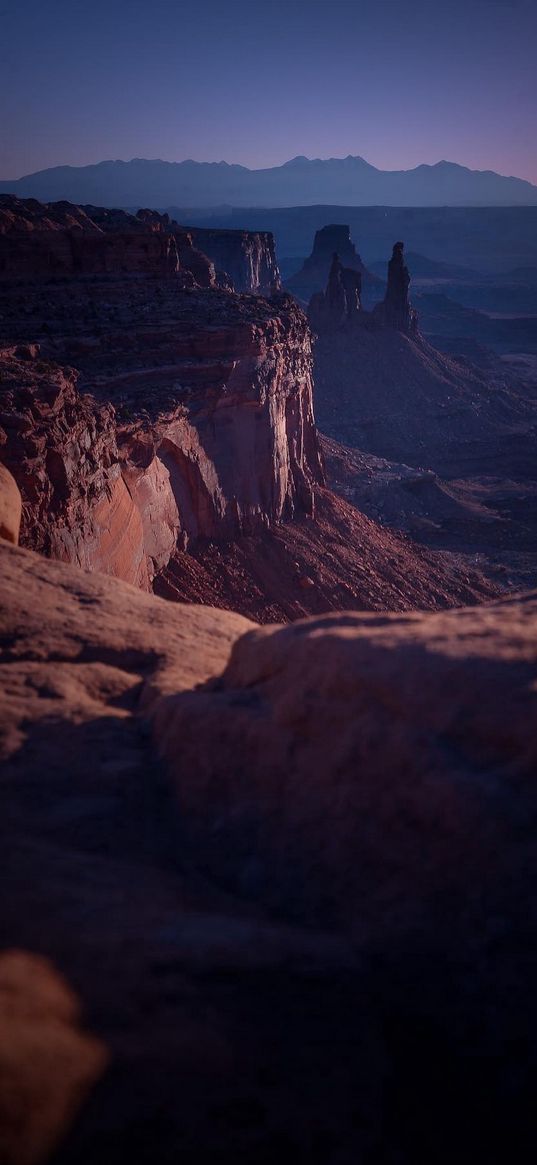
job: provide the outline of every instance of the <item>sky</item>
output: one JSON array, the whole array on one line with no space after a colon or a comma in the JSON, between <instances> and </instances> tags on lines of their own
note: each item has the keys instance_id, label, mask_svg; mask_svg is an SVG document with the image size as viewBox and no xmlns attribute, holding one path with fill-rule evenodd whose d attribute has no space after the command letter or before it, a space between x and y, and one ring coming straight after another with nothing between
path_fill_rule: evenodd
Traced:
<instances>
[{"instance_id":1,"label":"sky","mask_svg":"<svg viewBox=\"0 0 537 1165\"><path fill-rule=\"evenodd\" d=\"M359 154L381 169L400 169L447 159L478 169L491 169L537 182L537 2L531 0L233 0L16 0L0 0L0 178L9 179L57 164L82 165L106 159L136 157L238 162L253 168L277 165L299 154L325 158Z\"/></svg>"}]
</instances>

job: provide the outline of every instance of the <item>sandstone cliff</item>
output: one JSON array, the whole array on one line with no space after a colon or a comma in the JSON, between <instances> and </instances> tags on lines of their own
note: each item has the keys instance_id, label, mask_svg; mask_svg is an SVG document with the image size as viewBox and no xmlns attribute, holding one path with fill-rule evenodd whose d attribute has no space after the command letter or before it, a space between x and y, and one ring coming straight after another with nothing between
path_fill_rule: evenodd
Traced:
<instances>
[{"instance_id":1,"label":"sandstone cliff","mask_svg":"<svg viewBox=\"0 0 537 1165\"><path fill-rule=\"evenodd\" d=\"M313 512L313 485L323 479L312 408L310 341L300 311L284 299L271 306L262 299L241 303L218 291L206 298L201 292L177 305L172 287L162 289L153 306L154 324L149 320L143 291L140 295L138 328L134 302L130 305L131 325L128 336L120 337L113 323L109 333L97 337L79 321L74 336L60 336L63 355L77 363L78 371L45 359L35 344L2 351L1 424L4 430L3 460L15 474L24 496L23 543L93 569L102 569L145 587L168 561L177 544L184 549L198 539L251 533L293 514ZM52 331L58 315L63 319L65 288L62 284L44 321ZM125 353L116 371L114 355L120 342Z\"/></svg>"},{"instance_id":2,"label":"sandstone cliff","mask_svg":"<svg viewBox=\"0 0 537 1165\"><path fill-rule=\"evenodd\" d=\"M233 290L270 296L281 287L272 233L231 230L187 229L165 215L144 207L135 215L125 211L87 205L80 207L64 202L47 204L0 194L0 277L83 275L110 274L162 276L189 273L198 287L223 286Z\"/></svg>"},{"instance_id":3,"label":"sandstone cliff","mask_svg":"<svg viewBox=\"0 0 537 1165\"><path fill-rule=\"evenodd\" d=\"M269 232L258 232L216 229L192 228L191 234L194 242L213 262L216 268L227 273L231 279L234 290L238 292L251 292L269 296L280 289L280 276L276 258L273 235Z\"/></svg>"},{"instance_id":4,"label":"sandstone cliff","mask_svg":"<svg viewBox=\"0 0 537 1165\"><path fill-rule=\"evenodd\" d=\"M123 275L162 276L177 274L180 266L174 235L155 231L137 223L135 218L122 212L108 212L109 216L117 214L113 225L94 222L85 208L75 207L68 203L58 203L45 206L30 200L20 200L0 194L0 278L51 277L90 275Z\"/></svg>"},{"instance_id":5,"label":"sandstone cliff","mask_svg":"<svg viewBox=\"0 0 537 1165\"><path fill-rule=\"evenodd\" d=\"M478 600L496 591L480 572L412 547L323 490L324 474L313 414L311 338L304 315L290 296L278 294L268 299L219 289L214 264L168 216L144 209L135 216L97 207L42 206L3 200L5 236L15 248L48 234L52 240L76 235L90 249L127 234L134 246L171 239L177 251L178 270L165 275L140 271L75 272L59 277L42 272L0 279L1 456L18 481L23 495L22 544L93 570L101 570L168 597L230 606L262 621L295 618L325 609L433 607ZM345 269L353 282L345 292L359 317L357 272Z\"/></svg>"}]
</instances>

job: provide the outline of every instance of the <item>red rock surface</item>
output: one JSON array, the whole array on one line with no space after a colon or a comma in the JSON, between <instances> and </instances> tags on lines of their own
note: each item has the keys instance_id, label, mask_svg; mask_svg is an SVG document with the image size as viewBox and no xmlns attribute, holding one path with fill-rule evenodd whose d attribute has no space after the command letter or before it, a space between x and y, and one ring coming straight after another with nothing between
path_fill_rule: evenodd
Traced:
<instances>
[{"instance_id":1,"label":"red rock surface","mask_svg":"<svg viewBox=\"0 0 537 1165\"><path fill-rule=\"evenodd\" d=\"M16 545L18 544L19 537L22 503L20 492L12 475L4 465L0 464L0 537Z\"/></svg>"},{"instance_id":2,"label":"red rock surface","mask_svg":"<svg viewBox=\"0 0 537 1165\"><path fill-rule=\"evenodd\" d=\"M2 377L0 423L6 436L2 457L18 481L23 497L22 543L87 568L102 570L148 589L154 584L167 596L231 606L264 621L360 604L367 608L446 605L474 601L494 593L494 586L445 556L428 555L387 534L320 490L324 477L313 413L311 337L301 310L289 296L241 296L214 286L215 274L209 258L194 250L190 236L165 216L145 209L136 216L94 207L40 206L16 204L18 229L6 228L5 238L31 243L36 235L58 240L65 229L88 244L114 241L128 229L136 247L148 240L176 239L183 268L187 251L191 269L165 278L124 272L0 280L0 332ZM4 215L12 215L15 200L3 199Z\"/></svg>"},{"instance_id":3,"label":"red rock surface","mask_svg":"<svg viewBox=\"0 0 537 1165\"><path fill-rule=\"evenodd\" d=\"M195 285L202 287L221 285L242 292L270 295L281 287L272 234L268 232L192 229L185 228L165 214L143 208L135 215L125 211L87 205L82 207L65 202L43 204L33 200L0 194L0 277L6 278L63 276L68 275L124 274L154 276L177 275L179 270L190 273Z\"/></svg>"},{"instance_id":4,"label":"red rock surface","mask_svg":"<svg viewBox=\"0 0 537 1165\"><path fill-rule=\"evenodd\" d=\"M536 596L440 614L344 614L312 618L285 628L259 628L228 612L166 603L126 584L0 544L2 778L6 809L0 820L3 884L0 929L9 946L53 961L77 994L89 1029L105 1044L111 1063L59 1153L62 1165L186 1160L191 1163L301 1161L349 1165L359 1160L417 1165L521 1159L534 1144L533 1105L535 1058L534 958Z\"/></svg>"},{"instance_id":5,"label":"red rock surface","mask_svg":"<svg viewBox=\"0 0 537 1165\"><path fill-rule=\"evenodd\" d=\"M0 278L49 277L107 274L121 274L155 276L174 275L180 268L174 236L134 226L131 217L118 212L122 219L113 232L96 224L84 208L73 206L69 203L41 204L32 200L21 200L5 195L0 197Z\"/></svg>"},{"instance_id":6,"label":"red rock surface","mask_svg":"<svg viewBox=\"0 0 537 1165\"><path fill-rule=\"evenodd\" d=\"M369 520L363 513L327 489L316 489L315 521L302 517L235 541L202 540L187 553L177 550L155 582L156 593L181 602L190 600L235 610L260 622L295 620L308 614L350 609L385 610L433 609L482 601L498 593L498 581L486 579L475 563L451 555L431 552Z\"/></svg>"},{"instance_id":7,"label":"red rock surface","mask_svg":"<svg viewBox=\"0 0 537 1165\"><path fill-rule=\"evenodd\" d=\"M106 326L95 333L91 304L104 315L100 286L92 284L94 299L81 295L78 319L73 285L49 288L44 350L57 350L78 365L79 373L44 358L34 345L4 349L0 421L6 435L2 458L18 479L24 499L23 543L146 586L168 560L177 543L184 547L201 537L226 537L263 528L285 516L313 510L313 485L323 479L312 408L310 340L301 312L284 298L271 305L262 299L238 300L223 292L197 292L180 299L172 286L164 285L150 304L141 283L131 288L126 306L124 285L116 286L118 308L109 305ZM8 323L9 331L44 332L27 321ZM117 321L118 310L130 317L132 327L127 336ZM44 310L34 294L35 314ZM72 302L68 318L66 296Z\"/></svg>"},{"instance_id":8,"label":"red rock surface","mask_svg":"<svg viewBox=\"0 0 537 1165\"><path fill-rule=\"evenodd\" d=\"M213 838L212 874L224 877L239 850L245 867L257 866L257 897L325 923L350 926L360 940L433 921L441 897L455 899L458 925L480 908L480 896L500 886L508 865L521 877L534 845L531 822L536 805L537 742L534 727L537 710L537 594L533 592L510 601L444 613L322 615L278 630L270 627L252 631L236 643L225 674L202 694L173 697L155 710L157 739L173 770L178 755L177 782L183 812Z\"/></svg>"}]
</instances>

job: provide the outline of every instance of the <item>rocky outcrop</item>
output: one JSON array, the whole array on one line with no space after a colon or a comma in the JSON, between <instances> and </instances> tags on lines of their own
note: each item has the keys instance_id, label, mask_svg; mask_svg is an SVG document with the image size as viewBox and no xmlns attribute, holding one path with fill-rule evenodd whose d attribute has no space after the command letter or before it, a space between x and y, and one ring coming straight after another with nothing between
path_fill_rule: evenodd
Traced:
<instances>
[{"instance_id":1,"label":"rocky outcrop","mask_svg":"<svg viewBox=\"0 0 537 1165\"><path fill-rule=\"evenodd\" d=\"M212 261L193 244L192 234L165 215L148 209L141 209L136 215L120 210L93 206L75 207L68 203L44 204L0 195L0 278L108 275L112 277L132 276L175 277L180 286L207 287L216 286L218 281Z\"/></svg>"},{"instance_id":2,"label":"rocky outcrop","mask_svg":"<svg viewBox=\"0 0 537 1165\"><path fill-rule=\"evenodd\" d=\"M144 209L135 214L93 206L43 205L6 197L0 199L0 276L2 352L1 424L5 435L4 460L16 477L24 499L22 543L90 569L100 569L147 589L178 547L184 550L202 538L229 538L267 527L287 516L313 513L315 484L324 480L313 417L310 336L303 316L289 297L243 299L218 289L214 262L193 244L192 234L163 214ZM227 252L244 265L243 283L263 283L275 256L270 238L230 231Z\"/></svg>"},{"instance_id":3,"label":"rocky outcrop","mask_svg":"<svg viewBox=\"0 0 537 1165\"><path fill-rule=\"evenodd\" d=\"M262 621L296 618L305 614L360 605L368 609L442 606L481 599L498 591L481 573L407 546L323 490L324 473L313 415L311 337L302 312L289 295L243 296L215 286L214 265L168 217L146 209L135 216L92 206L35 208L24 203L19 217L28 222L27 237L46 219L54 224L48 234L60 237L70 222L83 239L113 240L129 224L134 241L173 238L182 263L178 274L158 277L124 273L0 279L1 425L5 436L3 455L23 494L22 544L178 599L230 606ZM339 267L333 278L343 293L351 332L364 313L357 310L358 273Z\"/></svg>"},{"instance_id":4,"label":"rocky outcrop","mask_svg":"<svg viewBox=\"0 0 537 1165\"><path fill-rule=\"evenodd\" d=\"M277 325L274 348L268 349L258 372L244 346L246 333L221 330L195 334L206 359L179 361L176 336L173 356L166 352L165 333L159 334L160 349L142 333L138 355L132 330L131 356L154 371L97 380L109 358L97 344L85 352L77 339L82 372L42 359L36 345L4 351L0 358L3 379L0 418L5 437L2 454L19 482L24 501L23 544L53 557L117 577L170 598L233 608L261 621L293 619L309 613L359 606L368 609L425 608L478 601L496 592L476 568L468 572L400 540L324 489L315 432L310 422L307 401L298 395L285 405L285 380L270 381L265 403L251 396L256 376L264 375L285 339ZM228 344L236 342L237 376L244 377L248 395L241 395L242 380L230 380L228 394L214 377L222 374L222 363L209 360L209 343ZM192 381L178 399L173 377ZM193 352L194 335L187 333L183 341L188 352ZM91 377L91 392L81 390ZM310 519L315 492L315 520Z\"/></svg>"},{"instance_id":5,"label":"rocky outcrop","mask_svg":"<svg viewBox=\"0 0 537 1165\"><path fill-rule=\"evenodd\" d=\"M308 319L314 331L320 334L325 331L331 332L348 323L353 323L361 308L361 273L350 268L343 267L338 255L334 253L326 290L313 295L308 306Z\"/></svg>"},{"instance_id":6,"label":"rocky outcrop","mask_svg":"<svg viewBox=\"0 0 537 1165\"><path fill-rule=\"evenodd\" d=\"M21 518L22 504L21 495L16 482L12 475L4 465L0 464L0 537L16 545L18 544Z\"/></svg>"},{"instance_id":7,"label":"rocky outcrop","mask_svg":"<svg viewBox=\"0 0 537 1165\"><path fill-rule=\"evenodd\" d=\"M0 717L5 805L0 824L3 877L0 924L4 943L29 954L38 950L61 969L112 1062L60 1152L65 1165L140 1160L140 1145L161 1161L255 1160L396 1161L402 1165L523 1159L533 1139L536 1017L534 1004L535 750L537 600L535 596L444 614L322 616L283 628L259 628L231 613L165 602L116 581L3 544L0 548ZM10 1063L1 1088L5 1112L17 1101ZM51 1078L67 1063L54 1055ZM18 1035L1 1044L13 1048L20 1054Z\"/></svg>"},{"instance_id":8,"label":"rocky outcrop","mask_svg":"<svg viewBox=\"0 0 537 1165\"><path fill-rule=\"evenodd\" d=\"M0 278L96 275L181 276L181 285L188 286L185 272L192 276L191 286L204 287L219 286L233 290L269 296L280 290L281 282L275 255L273 235L269 233L231 230L187 229L165 215L145 207L134 215L126 211L86 205L80 208L64 202L45 205L31 199L21 200L9 195L0 195Z\"/></svg>"},{"instance_id":9,"label":"rocky outcrop","mask_svg":"<svg viewBox=\"0 0 537 1165\"><path fill-rule=\"evenodd\" d=\"M335 252L344 268L358 273L360 277L360 287L368 296L379 293L383 285L380 279L367 270L350 237L350 227L343 225L328 225L316 232L311 256L305 261L302 269L286 281L285 287L302 302L308 303L313 295L325 290L329 277Z\"/></svg>"},{"instance_id":10,"label":"rocky outcrop","mask_svg":"<svg viewBox=\"0 0 537 1165\"><path fill-rule=\"evenodd\" d=\"M40 359L37 345L0 352L2 380L0 420L3 456L16 478L24 500L22 538L24 544L57 558L75 562L86 569L103 570L146 589L149 585L148 560L145 551L141 517L122 476L113 408L78 393L76 371Z\"/></svg>"},{"instance_id":11,"label":"rocky outcrop","mask_svg":"<svg viewBox=\"0 0 537 1165\"><path fill-rule=\"evenodd\" d=\"M107 212L110 222L103 211L100 224L92 220L86 209L61 203L44 206L31 200L21 200L0 195L0 278L8 278L107 275L172 276L178 273L180 265L173 235L153 230L137 223L135 218L122 212Z\"/></svg>"},{"instance_id":12,"label":"rocky outcrop","mask_svg":"<svg viewBox=\"0 0 537 1165\"><path fill-rule=\"evenodd\" d=\"M375 313L384 325L409 335L416 335L418 328L418 320L417 313L410 304L409 295L410 275L404 260L404 243L396 242L393 247L393 253L388 265L388 274L386 294L383 303L375 307Z\"/></svg>"},{"instance_id":13,"label":"rocky outcrop","mask_svg":"<svg viewBox=\"0 0 537 1165\"><path fill-rule=\"evenodd\" d=\"M167 702L165 716L156 711L157 731L171 766L182 742L177 781L183 810L214 837L214 872L229 873L229 856L241 850L245 867L256 863L256 892L281 908L380 936L384 924L397 931L434 919L439 895L451 893L460 901L461 923L479 907L469 885L470 870L481 880L480 894L490 879L500 886L504 860L524 867L536 794L533 778L537 757L533 720L537 707L537 595L497 605L433 615L325 616L279 630L268 628L247 634L235 647L227 669L217 686L196 698L186 696ZM494 788L482 784L483 771L495 776ZM217 754L212 745L218 725L219 746ZM244 706L240 695L248 690L249 702ZM518 802L520 815L509 816ZM242 812L237 807L245 790Z\"/></svg>"},{"instance_id":14,"label":"rocky outcrop","mask_svg":"<svg viewBox=\"0 0 537 1165\"><path fill-rule=\"evenodd\" d=\"M192 228L191 232L194 243L212 260L216 269L228 273L235 292L248 292L270 296L281 289L281 280L275 253L273 233L217 229Z\"/></svg>"},{"instance_id":15,"label":"rocky outcrop","mask_svg":"<svg viewBox=\"0 0 537 1165\"><path fill-rule=\"evenodd\" d=\"M91 569L101 569L147 588L178 546L184 549L202 538L228 538L267 527L286 516L312 513L314 486L323 479L313 415L310 341L301 312L285 296L270 304L257 298L243 304L224 292L198 293L178 302L173 286L163 285L154 300L151 320L143 286L131 292L128 332L118 332L114 309L102 329L88 309L87 295L81 296L77 319L72 287L59 284L48 290L56 308L57 334L54 308L46 307L46 350L58 349L74 368L46 359L35 344L4 349L0 423L5 433L3 456L22 490L24 505L22 543ZM41 296L29 293L25 303L42 313ZM98 293L92 302L103 319L104 302ZM67 311L74 336L62 334ZM114 355L121 344L124 355L116 372ZM124 289L120 284L117 302L124 303Z\"/></svg>"},{"instance_id":16,"label":"rocky outcrop","mask_svg":"<svg viewBox=\"0 0 537 1165\"><path fill-rule=\"evenodd\" d=\"M404 243L396 243L393 248L393 255L388 265L388 282L384 300L374 306L372 311L362 312L361 296L362 280L361 272L352 267L344 267L338 254L334 252L325 291L316 292L309 301L308 316L312 328L319 334L334 332L348 324L358 324L367 328L378 326L401 332L413 337L418 336L418 314L410 304L408 291L411 278L403 259ZM337 228L338 232L342 232L344 228Z\"/></svg>"}]
</instances>

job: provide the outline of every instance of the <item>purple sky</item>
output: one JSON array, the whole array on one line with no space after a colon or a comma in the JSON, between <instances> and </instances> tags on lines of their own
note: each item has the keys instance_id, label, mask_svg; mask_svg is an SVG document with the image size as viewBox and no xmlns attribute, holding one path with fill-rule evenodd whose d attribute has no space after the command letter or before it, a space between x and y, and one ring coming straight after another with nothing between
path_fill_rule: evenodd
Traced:
<instances>
[{"instance_id":1,"label":"purple sky","mask_svg":"<svg viewBox=\"0 0 537 1165\"><path fill-rule=\"evenodd\" d=\"M226 160L256 167L278 164L297 154L325 157L359 154L381 169L398 169L446 158L469 166L537 180L537 4L532 0L272 0L39 0L0 0L0 178L11 178L56 164L83 164L108 158L157 157L168 159Z\"/></svg>"}]
</instances>

